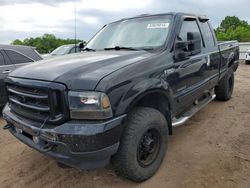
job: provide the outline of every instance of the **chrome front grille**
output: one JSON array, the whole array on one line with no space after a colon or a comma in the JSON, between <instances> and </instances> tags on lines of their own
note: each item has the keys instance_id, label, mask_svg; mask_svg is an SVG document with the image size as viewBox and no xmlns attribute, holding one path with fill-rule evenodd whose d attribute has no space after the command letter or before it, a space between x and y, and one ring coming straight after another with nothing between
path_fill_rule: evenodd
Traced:
<instances>
[{"instance_id":1,"label":"chrome front grille","mask_svg":"<svg viewBox=\"0 0 250 188\"><path fill-rule=\"evenodd\" d=\"M22 107L28 108L32 110L40 111L45 112L49 112L50 110L50 108L48 102L48 94L44 93L42 93L39 91L35 89L31 90L32 89L27 89L12 85L8 85L10 86L7 86L7 90L9 93L9 101L16 104L16 105L20 105Z\"/></svg>"},{"instance_id":2,"label":"chrome front grille","mask_svg":"<svg viewBox=\"0 0 250 188\"><path fill-rule=\"evenodd\" d=\"M24 79L23 82L13 82L12 78L10 83L8 80L6 85L8 94L8 104L11 110L18 115L26 118L38 121L43 122L54 124L58 124L65 120L67 117L66 91L65 86L60 84L47 82L35 81L31 82L31 81L26 82Z\"/></svg>"}]
</instances>

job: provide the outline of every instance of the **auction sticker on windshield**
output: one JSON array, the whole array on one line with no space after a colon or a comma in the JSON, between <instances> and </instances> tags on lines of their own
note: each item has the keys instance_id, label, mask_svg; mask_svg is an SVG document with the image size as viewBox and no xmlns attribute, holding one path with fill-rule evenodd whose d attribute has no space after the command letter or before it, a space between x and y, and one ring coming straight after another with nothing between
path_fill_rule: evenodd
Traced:
<instances>
[{"instance_id":1,"label":"auction sticker on windshield","mask_svg":"<svg viewBox=\"0 0 250 188\"><path fill-rule=\"evenodd\" d=\"M155 29L164 28L168 28L169 27L169 23L152 23L147 25L147 29Z\"/></svg>"}]
</instances>

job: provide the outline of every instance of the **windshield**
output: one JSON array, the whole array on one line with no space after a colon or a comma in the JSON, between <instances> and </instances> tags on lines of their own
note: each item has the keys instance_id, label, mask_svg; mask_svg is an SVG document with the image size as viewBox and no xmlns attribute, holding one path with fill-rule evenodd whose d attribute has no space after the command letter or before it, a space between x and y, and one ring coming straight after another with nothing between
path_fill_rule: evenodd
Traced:
<instances>
[{"instance_id":1,"label":"windshield","mask_svg":"<svg viewBox=\"0 0 250 188\"><path fill-rule=\"evenodd\" d=\"M171 18L170 16L155 16L151 17L146 17L140 18L130 19L109 24L96 34L90 41L85 48L100 50L110 48L120 47L140 49L155 48L162 46L165 42L169 33Z\"/></svg>"},{"instance_id":2,"label":"windshield","mask_svg":"<svg viewBox=\"0 0 250 188\"><path fill-rule=\"evenodd\" d=\"M64 55L68 53L70 49L70 46L61 46L55 49L55 50L51 52L51 55Z\"/></svg>"}]
</instances>

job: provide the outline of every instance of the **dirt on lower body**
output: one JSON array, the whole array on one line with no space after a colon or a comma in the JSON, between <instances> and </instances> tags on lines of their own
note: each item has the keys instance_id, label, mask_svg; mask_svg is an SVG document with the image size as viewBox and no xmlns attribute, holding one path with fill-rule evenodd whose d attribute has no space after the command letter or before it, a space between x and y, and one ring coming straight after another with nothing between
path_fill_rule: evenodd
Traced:
<instances>
[{"instance_id":1,"label":"dirt on lower body","mask_svg":"<svg viewBox=\"0 0 250 188\"><path fill-rule=\"evenodd\" d=\"M189 121L183 126L174 128L174 134L170 137L168 150L164 161L156 175L146 182L138 184L116 176L111 166L101 169L90 171L80 171L73 169L63 169L58 167L55 161L50 158L45 156L23 144L15 138L7 131L0 129L0 187L75 187L146 187L155 187L159 188L174 187L189 187L193 188L208 187L235 187L246 188L250 187L250 83L250 65L241 64L236 74L234 95L232 99L227 102L222 102L214 101L199 112ZM0 124L2 128L5 122L0 118Z\"/></svg>"}]
</instances>

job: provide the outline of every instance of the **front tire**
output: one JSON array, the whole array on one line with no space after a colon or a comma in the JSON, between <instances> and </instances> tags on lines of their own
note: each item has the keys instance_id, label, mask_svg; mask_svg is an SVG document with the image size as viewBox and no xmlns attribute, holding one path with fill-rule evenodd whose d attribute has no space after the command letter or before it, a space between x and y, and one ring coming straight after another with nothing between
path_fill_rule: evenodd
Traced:
<instances>
[{"instance_id":1,"label":"front tire","mask_svg":"<svg viewBox=\"0 0 250 188\"><path fill-rule=\"evenodd\" d=\"M216 99L222 101L229 101L227 100L231 99L234 87L234 72L230 67L227 73L221 80L217 86L215 88Z\"/></svg>"},{"instance_id":2,"label":"front tire","mask_svg":"<svg viewBox=\"0 0 250 188\"><path fill-rule=\"evenodd\" d=\"M167 147L168 133L168 127L167 122L165 118L162 113L152 108L143 107L139 107L132 111L124 125L124 130L123 134L117 154L112 158L112 162L117 174L136 182L141 182L146 180L153 176L156 172L160 166L164 158L166 151Z\"/></svg>"}]
</instances>

